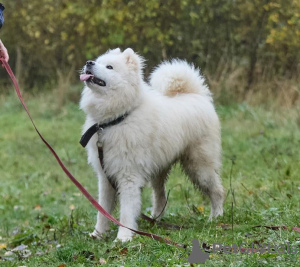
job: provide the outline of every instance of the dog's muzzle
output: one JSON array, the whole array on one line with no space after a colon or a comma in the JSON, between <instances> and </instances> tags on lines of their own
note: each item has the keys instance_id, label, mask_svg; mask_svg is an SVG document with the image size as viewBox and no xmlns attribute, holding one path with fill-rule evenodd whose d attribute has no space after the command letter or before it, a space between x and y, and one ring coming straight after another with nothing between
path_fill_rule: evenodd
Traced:
<instances>
[{"instance_id":1,"label":"dog's muzzle","mask_svg":"<svg viewBox=\"0 0 300 267\"><path fill-rule=\"evenodd\" d=\"M101 79L96 77L93 73L93 67L95 64L95 62L90 60L86 62L85 69L85 73L81 74L80 76L80 80L83 81L88 82L86 83L96 84L102 87L106 86L106 82L105 81Z\"/></svg>"}]
</instances>

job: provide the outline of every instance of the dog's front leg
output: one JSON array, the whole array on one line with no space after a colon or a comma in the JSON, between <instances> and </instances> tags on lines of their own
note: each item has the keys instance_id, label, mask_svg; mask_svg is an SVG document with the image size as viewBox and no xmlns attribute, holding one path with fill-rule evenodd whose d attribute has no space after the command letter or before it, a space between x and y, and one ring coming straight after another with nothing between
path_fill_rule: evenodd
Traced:
<instances>
[{"instance_id":1,"label":"dog's front leg","mask_svg":"<svg viewBox=\"0 0 300 267\"><path fill-rule=\"evenodd\" d=\"M124 184L120 184L118 190L120 194L119 196L120 202L120 222L124 225L132 229L137 230L137 218L139 217L141 208L141 188L136 184L132 182L128 182ZM133 233L132 231L123 227L119 227L118 235L117 236L117 240L124 242L132 240Z\"/></svg>"},{"instance_id":2,"label":"dog's front leg","mask_svg":"<svg viewBox=\"0 0 300 267\"><path fill-rule=\"evenodd\" d=\"M113 209L115 202L115 197L116 193L115 191L108 180L103 172L98 175L98 186L99 194L98 201L101 206L108 212L111 213ZM97 222L95 228L95 229L91 235L92 237L96 238L100 238L102 234L109 230L109 220L99 212L98 213L97 218Z\"/></svg>"}]
</instances>

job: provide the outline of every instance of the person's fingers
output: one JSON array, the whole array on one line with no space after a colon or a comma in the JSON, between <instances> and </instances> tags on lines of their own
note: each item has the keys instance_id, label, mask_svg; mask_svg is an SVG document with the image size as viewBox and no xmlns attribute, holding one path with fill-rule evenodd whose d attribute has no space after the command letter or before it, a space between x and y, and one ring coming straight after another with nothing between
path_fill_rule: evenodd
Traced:
<instances>
[{"instance_id":1,"label":"person's fingers","mask_svg":"<svg viewBox=\"0 0 300 267\"><path fill-rule=\"evenodd\" d=\"M5 48L6 51L4 53L4 58L7 63L9 60L9 56L7 51Z\"/></svg>"},{"instance_id":2,"label":"person's fingers","mask_svg":"<svg viewBox=\"0 0 300 267\"><path fill-rule=\"evenodd\" d=\"M3 44L1 40L0 41L0 57L4 58L4 59L7 63L9 59L9 56L7 50Z\"/></svg>"},{"instance_id":3,"label":"person's fingers","mask_svg":"<svg viewBox=\"0 0 300 267\"><path fill-rule=\"evenodd\" d=\"M7 63L9 59L9 56L6 48L4 46L4 58Z\"/></svg>"}]
</instances>

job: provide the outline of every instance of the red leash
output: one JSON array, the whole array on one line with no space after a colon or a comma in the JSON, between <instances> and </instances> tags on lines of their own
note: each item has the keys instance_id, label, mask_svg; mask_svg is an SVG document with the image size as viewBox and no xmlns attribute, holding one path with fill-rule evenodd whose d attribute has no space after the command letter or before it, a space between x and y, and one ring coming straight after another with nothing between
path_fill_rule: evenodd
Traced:
<instances>
[{"instance_id":1,"label":"red leash","mask_svg":"<svg viewBox=\"0 0 300 267\"><path fill-rule=\"evenodd\" d=\"M123 225L103 208L88 192L67 169L55 151L50 145L44 138L37 128L24 101L21 94L18 84L13 72L10 67L8 63L1 57L0 60L8 73L14 85L17 94L21 102L37 133L45 145L46 145L53 155L64 172L90 202L97 210L107 218L112 221L119 226L124 227L140 235L147 236L159 241L162 241L168 244L174 245L180 248L184 248L184 245L167 239L154 234L149 233L132 229Z\"/></svg>"}]
</instances>

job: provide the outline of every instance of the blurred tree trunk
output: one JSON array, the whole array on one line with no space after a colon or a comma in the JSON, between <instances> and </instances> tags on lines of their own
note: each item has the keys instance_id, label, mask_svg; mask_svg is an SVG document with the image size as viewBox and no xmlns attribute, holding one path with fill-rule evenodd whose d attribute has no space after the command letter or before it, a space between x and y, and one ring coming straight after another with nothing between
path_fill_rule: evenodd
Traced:
<instances>
[{"instance_id":1,"label":"blurred tree trunk","mask_svg":"<svg viewBox=\"0 0 300 267\"><path fill-rule=\"evenodd\" d=\"M167 54L165 45L163 43L162 52L162 58L164 61L167 60Z\"/></svg>"},{"instance_id":2,"label":"blurred tree trunk","mask_svg":"<svg viewBox=\"0 0 300 267\"><path fill-rule=\"evenodd\" d=\"M247 93L251 87L252 83L253 83L254 73L257 61L257 57L259 45L261 43L263 36L263 30L265 29L266 19L269 12L264 6L268 4L271 0L267 0L262 4L261 8L263 8L263 11L258 19L255 32L254 31L253 41L251 45L250 43L250 51L249 55L250 59L250 63L248 73L248 78L246 88L245 87Z\"/></svg>"}]
</instances>

